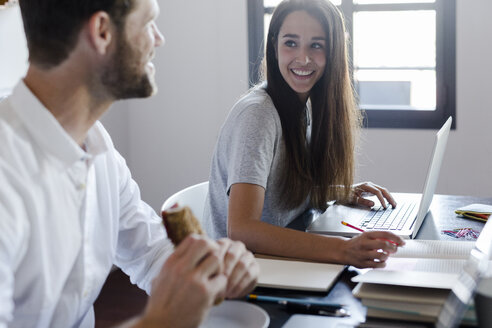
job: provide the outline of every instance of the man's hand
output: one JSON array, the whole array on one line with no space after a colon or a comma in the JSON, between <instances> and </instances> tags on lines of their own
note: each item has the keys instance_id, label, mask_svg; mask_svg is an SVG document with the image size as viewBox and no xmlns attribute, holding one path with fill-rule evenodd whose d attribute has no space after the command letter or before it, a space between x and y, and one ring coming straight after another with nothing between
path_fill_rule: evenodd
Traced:
<instances>
[{"instance_id":1,"label":"man's hand","mask_svg":"<svg viewBox=\"0 0 492 328\"><path fill-rule=\"evenodd\" d=\"M227 238L223 238L218 241L221 251L224 255L224 263L223 272L228 279L225 297L230 298L236 298L244 296L250 292L256 285L259 274L259 265L250 251L248 251L242 242L237 241L233 241Z\"/></svg>"},{"instance_id":2,"label":"man's hand","mask_svg":"<svg viewBox=\"0 0 492 328\"><path fill-rule=\"evenodd\" d=\"M204 318L209 309L217 298L224 298L228 279L224 273L223 262L224 251L216 242L204 237L196 235L191 235L182 242L164 264L159 274L154 280L152 286L152 292L145 310L139 324L146 327L197 327Z\"/></svg>"}]
</instances>

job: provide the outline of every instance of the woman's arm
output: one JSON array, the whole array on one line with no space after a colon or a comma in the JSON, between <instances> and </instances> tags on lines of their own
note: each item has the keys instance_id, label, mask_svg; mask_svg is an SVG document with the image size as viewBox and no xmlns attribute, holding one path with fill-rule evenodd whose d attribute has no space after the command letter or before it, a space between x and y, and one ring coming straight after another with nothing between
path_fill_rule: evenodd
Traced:
<instances>
[{"instance_id":1,"label":"woman's arm","mask_svg":"<svg viewBox=\"0 0 492 328\"><path fill-rule=\"evenodd\" d=\"M367 232L348 240L336 237L331 237L313 234L273 225L260 221L265 195L264 187L252 184L240 183L231 186L229 198L228 227L228 236L233 239L242 241L251 251L264 254L313 260L323 262L349 264L358 267L384 267L386 260L390 254L396 252L397 246L382 239L388 239L400 245L405 244L401 238L389 232Z\"/></svg>"}]
</instances>

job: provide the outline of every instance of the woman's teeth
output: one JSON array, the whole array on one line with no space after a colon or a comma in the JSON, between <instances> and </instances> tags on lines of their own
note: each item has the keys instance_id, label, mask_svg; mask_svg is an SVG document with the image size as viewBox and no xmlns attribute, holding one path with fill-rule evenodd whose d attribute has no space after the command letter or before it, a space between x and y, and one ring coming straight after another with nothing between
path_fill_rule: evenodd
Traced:
<instances>
[{"instance_id":1,"label":"woman's teeth","mask_svg":"<svg viewBox=\"0 0 492 328\"><path fill-rule=\"evenodd\" d=\"M315 71L309 70L311 71L301 70L292 69L291 71L295 74L301 76L306 76L310 75Z\"/></svg>"}]
</instances>

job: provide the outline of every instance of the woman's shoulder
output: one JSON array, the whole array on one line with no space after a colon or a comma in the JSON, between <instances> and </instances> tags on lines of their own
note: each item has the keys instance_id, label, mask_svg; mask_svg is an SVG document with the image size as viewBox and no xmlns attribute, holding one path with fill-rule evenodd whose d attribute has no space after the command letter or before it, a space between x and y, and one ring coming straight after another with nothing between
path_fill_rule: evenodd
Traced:
<instances>
[{"instance_id":1,"label":"woman's shoulder","mask_svg":"<svg viewBox=\"0 0 492 328\"><path fill-rule=\"evenodd\" d=\"M274 105L263 84L251 88L245 95L244 95L237 101L232 110L232 112L238 115L253 114L259 116L265 116L263 117L274 119L278 117L278 115Z\"/></svg>"}]
</instances>

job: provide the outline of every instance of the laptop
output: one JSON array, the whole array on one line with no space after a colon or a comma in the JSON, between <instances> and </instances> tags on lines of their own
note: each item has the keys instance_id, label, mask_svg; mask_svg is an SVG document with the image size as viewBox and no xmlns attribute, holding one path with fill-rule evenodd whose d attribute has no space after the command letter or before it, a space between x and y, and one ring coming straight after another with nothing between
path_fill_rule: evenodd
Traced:
<instances>
[{"instance_id":1,"label":"laptop","mask_svg":"<svg viewBox=\"0 0 492 328\"><path fill-rule=\"evenodd\" d=\"M397 197L397 207L393 209L390 205L385 209L381 206L376 206L371 209L360 206L331 205L325 212L321 214L307 227L306 231L312 233L334 235L350 237L361 233L354 229L341 224L341 220L366 231L377 230L383 230L390 231L404 238L415 238L418 231L430 207L437 183L451 125L453 117L449 117L442 127L436 134L435 143L427 175L422 194L405 194Z\"/></svg>"}]
</instances>

